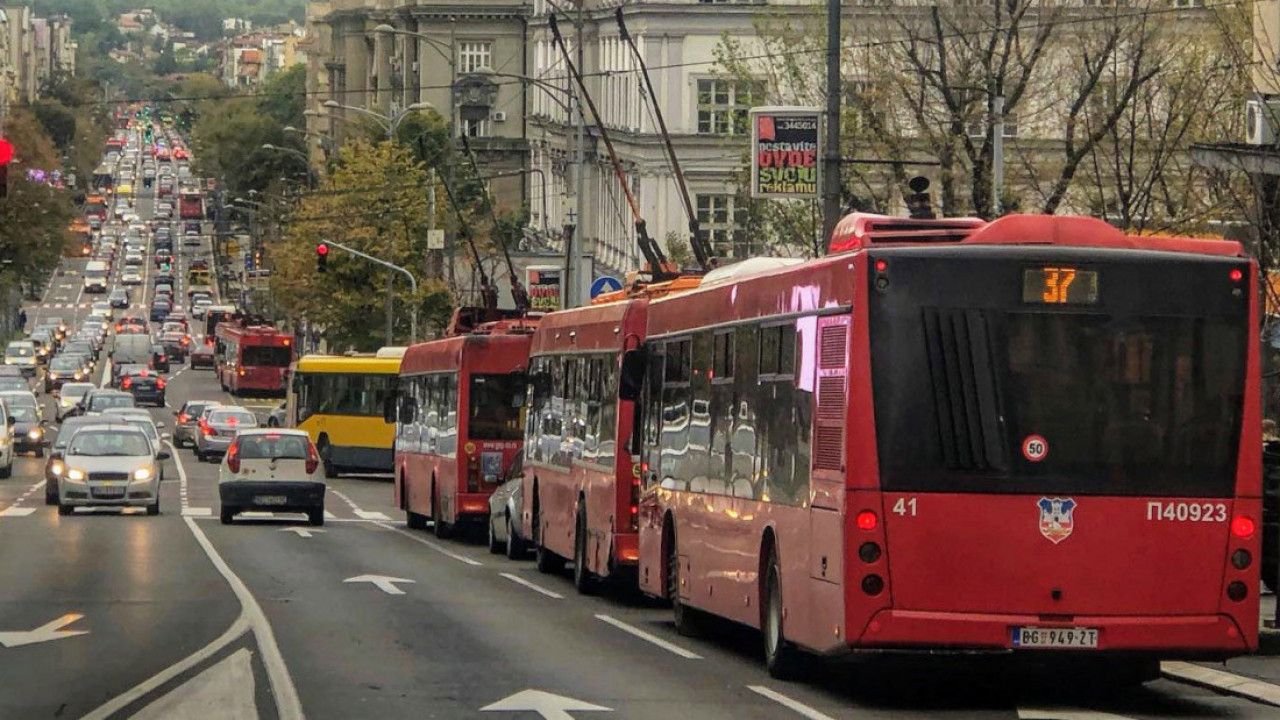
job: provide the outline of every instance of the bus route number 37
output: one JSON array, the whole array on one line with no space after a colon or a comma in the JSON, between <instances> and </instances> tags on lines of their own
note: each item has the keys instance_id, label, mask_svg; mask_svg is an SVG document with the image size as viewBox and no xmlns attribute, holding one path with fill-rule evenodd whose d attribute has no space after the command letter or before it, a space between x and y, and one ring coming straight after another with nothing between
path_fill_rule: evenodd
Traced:
<instances>
[{"instance_id":1,"label":"bus route number 37","mask_svg":"<svg viewBox=\"0 0 1280 720\"><path fill-rule=\"evenodd\" d=\"M1226 503L1192 502L1171 502L1151 501L1146 504L1146 519L1160 521L1195 522L1226 522L1228 515L1228 511Z\"/></svg>"}]
</instances>

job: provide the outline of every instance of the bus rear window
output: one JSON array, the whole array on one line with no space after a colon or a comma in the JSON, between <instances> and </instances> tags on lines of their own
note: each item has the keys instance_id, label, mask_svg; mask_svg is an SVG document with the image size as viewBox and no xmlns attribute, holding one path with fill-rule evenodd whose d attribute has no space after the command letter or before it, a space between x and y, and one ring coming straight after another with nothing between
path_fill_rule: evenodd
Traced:
<instances>
[{"instance_id":1,"label":"bus rear window","mask_svg":"<svg viewBox=\"0 0 1280 720\"><path fill-rule=\"evenodd\" d=\"M524 433L524 407L526 394L526 377L524 373L472 375L470 382L468 425L467 434L469 438L483 440L521 440Z\"/></svg>"},{"instance_id":2,"label":"bus rear window","mask_svg":"<svg viewBox=\"0 0 1280 720\"><path fill-rule=\"evenodd\" d=\"M290 348L286 347L258 346L245 346L241 348L242 364L246 366L269 367L288 367L292 360L292 353Z\"/></svg>"}]
</instances>

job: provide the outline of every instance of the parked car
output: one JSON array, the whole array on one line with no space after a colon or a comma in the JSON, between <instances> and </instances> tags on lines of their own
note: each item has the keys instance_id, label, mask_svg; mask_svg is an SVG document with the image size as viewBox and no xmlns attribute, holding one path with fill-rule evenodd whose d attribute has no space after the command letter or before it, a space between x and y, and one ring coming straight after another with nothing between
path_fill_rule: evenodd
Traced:
<instances>
[{"instance_id":1,"label":"parked car","mask_svg":"<svg viewBox=\"0 0 1280 720\"><path fill-rule=\"evenodd\" d=\"M196 454L199 460L208 461L215 455L224 454L237 433L258 427L257 417L248 409L237 406L220 406L206 413L207 417L201 425L196 444Z\"/></svg>"},{"instance_id":2,"label":"parked car","mask_svg":"<svg viewBox=\"0 0 1280 720\"><path fill-rule=\"evenodd\" d=\"M144 431L130 424L113 422L100 424L91 424L77 431L65 449L63 462L66 470L59 479L58 515L70 515L76 506L144 506L148 515L160 514L160 474L158 464L170 456L165 450L156 455Z\"/></svg>"},{"instance_id":3,"label":"parked car","mask_svg":"<svg viewBox=\"0 0 1280 720\"><path fill-rule=\"evenodd\" d=\"M251 429L240 431L229 444L219 470L220 519L223 524L230 524L238 513L245 510L270 510L274 512L297 512L306 514L310 525L324 525L325 481L317 449L305 431Z\"/></svg>"},{"instance_id":4,"label":"parked car","mask_svg":"<svg viewBox=\"0 0 1280 720\"><path fill-rule=\"evenodd\" d=\"M176 447L181 447L189 445L194 448L196 444L196 436L199 431L198 421L207 409L221 405L219 401L209 400L187 400L179 410L175 411L175 421L173 435L173 442Z\"/></svg>"}]
</instances>

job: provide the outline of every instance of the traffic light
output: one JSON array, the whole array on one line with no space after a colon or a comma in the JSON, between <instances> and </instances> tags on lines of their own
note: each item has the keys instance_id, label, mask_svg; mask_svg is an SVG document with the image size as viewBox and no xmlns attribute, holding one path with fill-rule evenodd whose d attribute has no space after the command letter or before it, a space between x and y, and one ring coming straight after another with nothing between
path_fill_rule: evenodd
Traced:
<instances>
[{"instance_id":1,"label":"traffic light","mask_svg":"<svg viewBox=\"0 0 1280 720\"><path fill-rule=\"evenodd\" d=\"M322 273L326 272L327 257L329 250L328 245L322 242L316 245L317 263L317 272Z\"/></svg>"}]
</instances>

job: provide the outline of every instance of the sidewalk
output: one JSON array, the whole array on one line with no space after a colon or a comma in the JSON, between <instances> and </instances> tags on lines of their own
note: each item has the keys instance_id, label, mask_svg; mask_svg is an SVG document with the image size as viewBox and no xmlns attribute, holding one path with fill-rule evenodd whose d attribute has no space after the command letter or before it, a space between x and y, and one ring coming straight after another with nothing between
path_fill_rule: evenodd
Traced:
<instances>
[{"instance_id":1,"label":"sidewalk","mask_svg":"<svg viewBox=\"0 0 1280 720\"><path fill-rule=\"evenodd\" d=\"M1232 659L1222 663L1202 662L1198 663L1166 662L1161 665L1166 678L1200 686L1222 693L1239 696L1258 702L1280 706L1280 629L1274 627L1277 598L1275 594L1266 593L1261 597L1259 650L1256 654Z\"/></svg>"}]
</instances>

